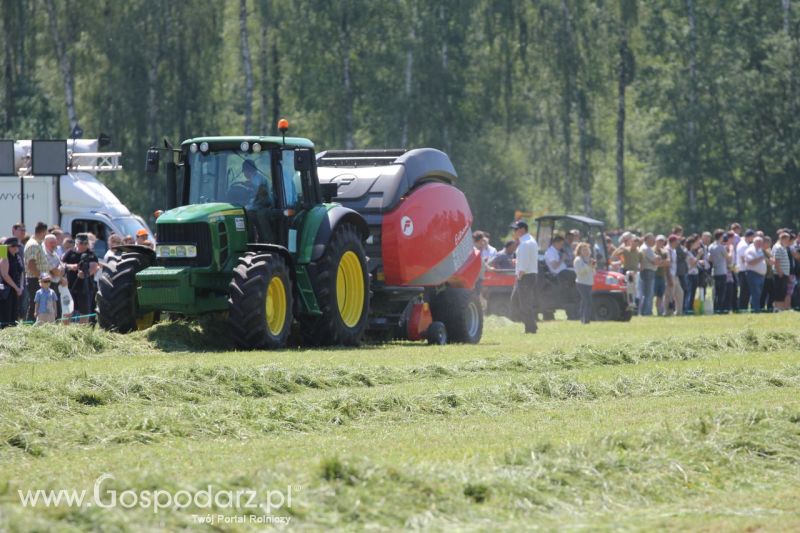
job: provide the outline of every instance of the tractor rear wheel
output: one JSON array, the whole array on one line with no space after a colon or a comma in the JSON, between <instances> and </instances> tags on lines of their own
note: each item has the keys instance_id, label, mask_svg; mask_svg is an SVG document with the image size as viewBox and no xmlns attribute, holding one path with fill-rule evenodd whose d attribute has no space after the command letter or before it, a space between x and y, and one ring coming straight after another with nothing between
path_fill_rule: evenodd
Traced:
<instances>
[{"instance_id":1,"label":"tractor rear wheel","mask_svg":"<svg viewBox=\"0 0 800 533\"><path fill-rule=\"evenodd\" d=\"M355 226L345 223L336 228L324 254L311 271L315 273L311 281L322 316L301 316L301 332L305 343L312 345L356 345L360 343L367 327L369 303L369 279L366 264L366 256L360 235Z\"/></svg>"},{"instance_id":2,"label":"tractor rear wheel","mask_svg":"<svg viewBox=\"0 0 800 533\"><path fill-rule=\"evenodd\" d=\"M117 262L105 267L99 283L96 298L98 322L101 328L122 333L145 329L153 325L157 320L157 314L153 312L145 313L139 313L136 295L136 274L151 265L152 257L144 253L134 252L124 252Z\"/></svg>"},{"instance_id":3,"label":"tractor rear wheel","mask_svg":"<svg viewBox=\"0 0 800 533\"><path fill-rule=\"evenodd\" d=\"M265 348L276 349L285 347L291 330L293 298L292 287L288 270L283 258L275 254L248 252L241 257L233 271L233 277L229 287L229 307L228 320L231 332L231 337L237 347L244 349Z\"/></svg>"},{"instance_id":4,"label":"tractor rear wheel","mask_svg":"<svg viewBox=\"0 0 800 533\"><path fill-rule=\"evenodd\" d=\"M483 321L483 312L476 293L471 289L447 288L435 297L431 303L432 320L444 323L449 342L477 344L482 337Z\"/></svg>"}]
</instances>

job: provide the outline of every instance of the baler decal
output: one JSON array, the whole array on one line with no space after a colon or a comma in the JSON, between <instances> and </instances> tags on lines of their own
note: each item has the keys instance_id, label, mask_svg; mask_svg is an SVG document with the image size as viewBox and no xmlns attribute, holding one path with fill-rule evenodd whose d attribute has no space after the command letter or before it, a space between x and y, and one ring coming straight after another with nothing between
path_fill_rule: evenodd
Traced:
<instances>
[{"instance_id":1,"label":"baler decal","mask_svg":"<svg viewBox=\"0 0 800 533\"><path fill-rule=\"evenodd\" d=\"M437 285L445 282L465 265L472 255L473 248L471 239L467 233L461 240L451 253L424 274L411 282L410 285Z\"/></svg>"}]
</instances>

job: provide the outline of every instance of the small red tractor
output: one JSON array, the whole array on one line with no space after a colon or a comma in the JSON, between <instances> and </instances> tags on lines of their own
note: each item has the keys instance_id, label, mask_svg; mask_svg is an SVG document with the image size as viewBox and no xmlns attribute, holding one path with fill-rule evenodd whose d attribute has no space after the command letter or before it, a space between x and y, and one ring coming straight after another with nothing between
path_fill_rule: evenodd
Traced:
<instances>
[{"instance_id":1,"label":"small red tractor","mask_svg":"<svg viewBox=\"0 0 800 533\"><path fill-rule=\"evenodd\" d=\"M610 271L603 222L579 215L549 215L537 218L536 239L539 246L539 272L536 295L537 310L545 320L552 319L556 310L564 309L570 319L577 318L578 295L574 287L561 287L557 279L549 273L544 261L544 255L555 234L565 235L572 230L580 230L581 239L591 245L592 253L598 264L593 285L593 320L628 321L633 316L635 308L635 298L634 283L621 273ZM486 269L482 284L482 292L487 304L487 313L512 318L510 296L514 283L514 270Z\"/></svg>"},{"instance_id":2,"label":"small red tractor","mask_svg":"<svg viewBox=\"0 0 800 533\"><path fill-rule=\"evenodd\" d=\"M379 340L400 339L418 340L427 339L429 343L442 344L447 342L478 343L482 335L483 313L475 287L482 267L479 253L473 248L471 234L472 214L465 195L453 185L457 176L449 157L441 151L429 148L410 150L371 150L325 151L317 155L316 164L320 184L331 191L332 200L362 215L368 226L369 234L365 242L371 294L367 335Z\"/></svg>"}]
</instances>

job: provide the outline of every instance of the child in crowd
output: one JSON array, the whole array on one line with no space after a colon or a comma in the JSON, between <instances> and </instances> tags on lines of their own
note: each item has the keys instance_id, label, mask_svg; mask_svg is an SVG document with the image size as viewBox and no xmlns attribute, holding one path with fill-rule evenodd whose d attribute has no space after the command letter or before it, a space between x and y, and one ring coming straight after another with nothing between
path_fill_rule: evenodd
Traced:
<instances>
[{"instance_id":1,"label":"child in crowd","mask_svg":"<svg viewBox=\"0 0 800 533\"><path fill-rule=\"evenodd\" d=\"M57 296L54 290L50 288L51 280L49 274L44 274L40 280L40 289L36 292L34 301L35 305L35 309L36 325L55 322L57 310Z\"/></svg>"}]
</instances>

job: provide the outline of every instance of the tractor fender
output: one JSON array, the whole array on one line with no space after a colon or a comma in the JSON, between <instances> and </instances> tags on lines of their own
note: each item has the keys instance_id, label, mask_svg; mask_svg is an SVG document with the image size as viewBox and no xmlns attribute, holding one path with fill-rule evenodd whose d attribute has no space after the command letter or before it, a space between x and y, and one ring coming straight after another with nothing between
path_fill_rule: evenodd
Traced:
<instances>
[{"instance_id":1,"label":"tractor fender","mask_svg":"<svg viewBox=\"0 0 800 533\"><path fill-rule=\"evenodd\" d=\"M294 258L287 248L283 246L275 244L257 243L247 243L247 251L266 253L273 253L281 256L286 262L292 281L295 282L295 263Z\"/></svg>"},{"instance_id":2,"label":"tractor fender","mask_svg":"<svg viewBox=\"0 0 800 533\"><path fill-rule=\"evenodd\" d=\"M130 245L122 245L113 247L112 250L118 255L127 252L134 252L146 255L149 259L151 265L156 263L156 252L151 248L147 246L138 245L134 244Z\"/></svg>"},{"instance_id":3,"label":"tractor fender","mask_svg":"<svg viewBox=\"0 0 800 533\"><path fill-rule=\"evenodd\" d=\"M327 216L322 219L316 234L310 260L315 261L321 258L325 252L332 236L337 226L344 223L348 223L354 225L361 235L362 242L369 238L369 229L365 220L358 212L340 205L336 205L326 211Z\"/></svg>"}]
</instances>

